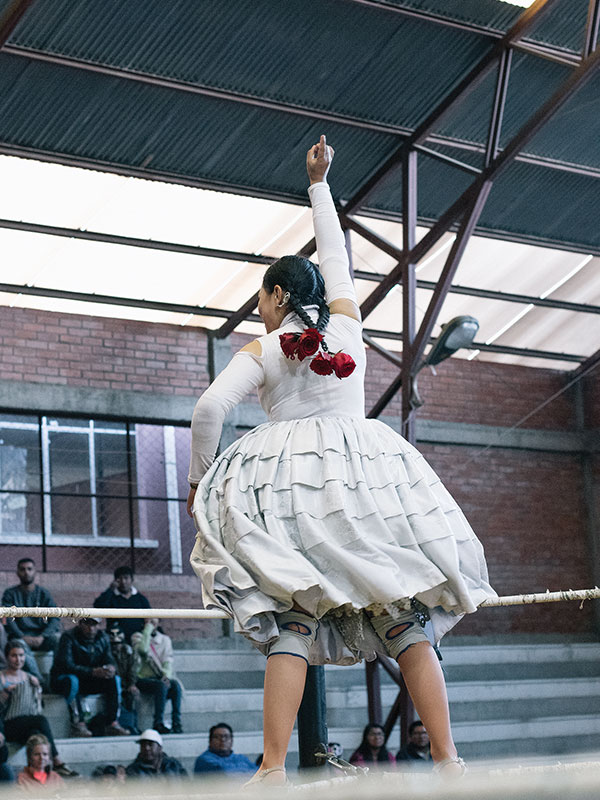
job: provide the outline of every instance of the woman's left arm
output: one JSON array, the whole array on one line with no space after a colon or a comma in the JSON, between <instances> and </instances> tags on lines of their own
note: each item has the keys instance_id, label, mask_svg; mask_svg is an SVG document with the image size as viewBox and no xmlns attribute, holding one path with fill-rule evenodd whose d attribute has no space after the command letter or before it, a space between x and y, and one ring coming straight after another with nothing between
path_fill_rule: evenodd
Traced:
<instances>
[{"instance_id":1,"label":"woman's left arm","mask_svg":"<svg viewBox=\"0 0 600 800\"><path fill-rule=\"evenodd\" d=\"M190 515L197 485L213 462L220 440L223 423L227 415L248 393L262 385L264 381L264 370L261 362L248 352L238 352L232 359L228 366L221 372L200 398L195 406L191 425L192 439L190 469L188 479L191 489L188 499L188 511Z\"/></svg>"}]
</instances>

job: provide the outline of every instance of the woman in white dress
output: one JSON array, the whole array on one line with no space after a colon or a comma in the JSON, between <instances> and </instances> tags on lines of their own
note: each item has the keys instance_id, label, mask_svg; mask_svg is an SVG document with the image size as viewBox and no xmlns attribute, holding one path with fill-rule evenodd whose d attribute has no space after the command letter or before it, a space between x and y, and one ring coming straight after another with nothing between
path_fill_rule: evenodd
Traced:
<instances>
[{"instance_id":1,"label":"woman in white dress","mask_svg":"<svg viewBox=\"0 0 600 800\"><path fill-rule=\"evenodd\" d=\"M307 664L350 664L385 651L397 660L417 711L430 736L433 761L447 773L463 771L452 738L445 685L438 659L420 623L430 617L435 641L494 592L489 585L482 547L457 505L418 451L382 422L364 418L365 352L361 336L361 318L349 270L344 240L326 178L334 153L323 138L307 152L307 166L319 265L295 256L285 256L267 269L259 295L258 310L268 333L241 349L198 401L193 415L189 507L198 531L190 562L202 582L205 607L225 610L233 617L234 627L267 655L264 694L264 758L255 780L283 784L286 752L305 683ZM255 389L269 421L243 436L215 459L225 414Z\"/></svg>"}]
</instances>

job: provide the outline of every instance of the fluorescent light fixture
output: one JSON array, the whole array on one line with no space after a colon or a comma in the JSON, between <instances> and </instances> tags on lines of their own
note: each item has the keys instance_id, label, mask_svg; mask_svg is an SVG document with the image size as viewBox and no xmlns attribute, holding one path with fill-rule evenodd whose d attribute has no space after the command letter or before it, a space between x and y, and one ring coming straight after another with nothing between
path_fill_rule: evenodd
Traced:
<instances>
[{"instance_id":1,"label":"fluorescent light fixture","mask_svg":"<svg viewBox=\"0 0 600 800\"><path fill-rule=\"evenodd\" d=\"M505 2L509 4L516 5L525 8L527 8L531 6L535 0L503 0L503 2Z\"/></svg>"}]
</instances>

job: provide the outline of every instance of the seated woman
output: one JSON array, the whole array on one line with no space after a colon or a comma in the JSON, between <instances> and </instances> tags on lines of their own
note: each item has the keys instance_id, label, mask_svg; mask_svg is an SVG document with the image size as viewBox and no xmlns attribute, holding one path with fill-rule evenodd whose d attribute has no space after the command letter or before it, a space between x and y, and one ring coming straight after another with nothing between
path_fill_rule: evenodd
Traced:
<instances>
[{"instance_id":1,"label":"seated woman","mask_svg":"<svg viewBox=\"0 0 600 800\"><path fill-rule=\"evenodd\" d=\"M368 724L364 729L361 743L349 759L350 763L358 766L381 767L389 769L393 769L395 765L395 760L392 754L389 753L385 745L385 736L383 727L377 724Z\"/></svg>"},{"instance_id":2,"label":"seated woman","mask_svg":"<svg viewBox=\"0 0 600 800\"><path fill-rule=\"evenodd\" d=\"M26 743L27 765L17 777L18 786L28 789L35 789L41 785L59 788L64 782L61 776L56 772L52 770L50 757L51 747L47 737L41 734L34 734L28 738Z\"/></svg>"},{"instance_id":3,"label":"seated woman","mask_svg":"<svg viewBox=\"0 0 600 800\"><path fill-rule=\"evenodd\" d=\"M59 775L66 777L78 775L66 765L58 755L48 720L41 712L41 687L38 678L24 671L25 655L23 644L20 640L11 640L6 645L5 652L7 667L0 672L0 714L4 723L4 734L7 741L25 744L33 734L43 734L50 748L54 768Z\"/></svg>"},{"instance_id":4,"label":"seated woman","mask_svg":"<svg viewBox=\"0 0 600 800\"><path fill-rule=\"evenodd\" d=\"M155 618L147 619L142 633L133 633L131 639L133 648L140 658L137 676L137 687L143 693L151 694L154 699L154 708L153 729L162 734L183 732L181 717L182 686L174 676L172 643L170 637L162 632L159 627L159 620ZM171 699L172 711L172 725L169 729L163 721L167 699Z\"/></svg>"}]
</instances>

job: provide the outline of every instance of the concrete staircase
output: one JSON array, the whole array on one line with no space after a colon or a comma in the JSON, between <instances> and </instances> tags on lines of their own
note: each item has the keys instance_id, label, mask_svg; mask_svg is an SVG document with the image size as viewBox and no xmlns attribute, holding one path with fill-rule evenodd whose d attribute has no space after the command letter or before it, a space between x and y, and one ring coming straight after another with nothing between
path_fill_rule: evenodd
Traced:
<instances>
[{"instance_id":1,"label":"concrete staircase","mask_svg":"<svg viewBox=\"0 0 600 800\"><path fill-rule=\"evenodd\" d=\"M443 667L447 678L454 734L461 753L467 759L503 757L552 756L559 758L578 752L600 751L600 643L574 642L561 644L532 644L446 645L443 650ZM191 770L196 756L206 748L208 727L223 720L232 725L235 733L234 749L254 758L262 749L262 705L263 657L241 640L237 649L176 650L176 671L186 690L183 706L184 734L165 736L165 750ZM348 757L360 740L363 726L367 722L364 666L326 668L329 740L341 742ZM62 758L84 775L100 763L129 763L138 753L135 737L108 737L89 740L68 739L68 719L63 699L55 695L45 695L45 714L49 718ZM396 698L396 687L382 670L382 698L385 714ZM152 720L151 703L145 698L139 713L139 728L150 727ZM297 763L297 740L293 735L288 765L293 768ZM24 763L24 749L13 754L11 761L16 767ZM393 732L389 745L392 750L399 749L398 732ZM42 672L49 671L49 656L39 656ZM89 699L93 711L100 708L98 697Z\"/></svg>"}]
</instances>

